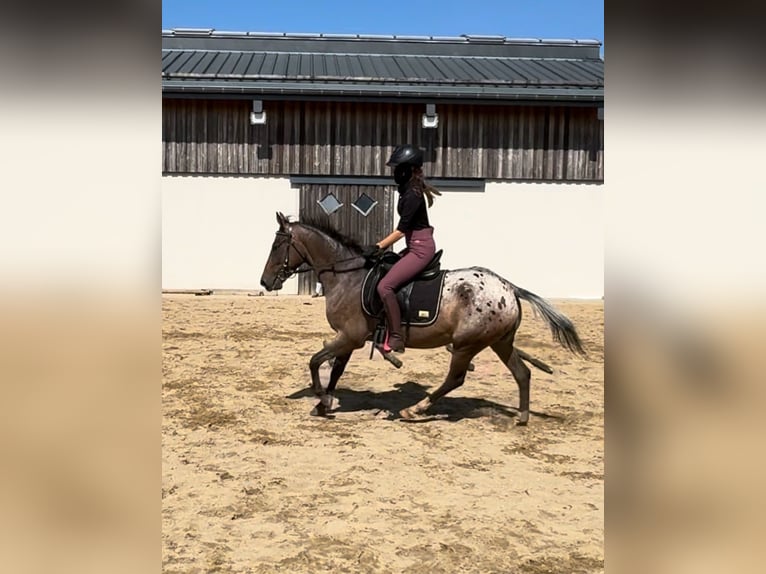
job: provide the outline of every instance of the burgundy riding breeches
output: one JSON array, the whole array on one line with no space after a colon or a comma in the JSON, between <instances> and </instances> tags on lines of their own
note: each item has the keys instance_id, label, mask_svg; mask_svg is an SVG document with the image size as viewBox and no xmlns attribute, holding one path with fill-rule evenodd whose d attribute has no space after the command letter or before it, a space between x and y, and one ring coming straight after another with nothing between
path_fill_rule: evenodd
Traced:
<instances>
[{"instance_id":1,"label":"burgundy riding breeches","mask_svg":"<svg viewBox=\"0 0 766 574\"><path fill-rule=\"evenodd\" d=\"M395 290L413 278L426 267L435 254L435 243L433 237L433 226L424 229L412 231L405 234L407 250L400 260L393 266L378 284L377 291L383 303L391 325L395 329L401 325L401 314L396 299Z\"/></svg>"}]
</instances>

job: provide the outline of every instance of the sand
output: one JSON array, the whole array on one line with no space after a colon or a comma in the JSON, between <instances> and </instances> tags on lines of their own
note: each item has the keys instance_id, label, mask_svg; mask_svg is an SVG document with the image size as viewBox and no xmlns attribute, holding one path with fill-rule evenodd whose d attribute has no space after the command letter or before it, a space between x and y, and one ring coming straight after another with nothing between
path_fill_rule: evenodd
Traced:
<instances>
[{"instance_id":1,"label":"sand","mask_svg":"<svg viewBox=\"0 0 766 574\"><path fill-rule=\"evenodd\" d=\"M309 390L308 358L333 334L324 316L324 299L299 296L251 297L239 293L206 296L168 295L163 296L163 486L162 491L163 573L369 572L480 573L604 572L604 504L603 301L551 301L576 324L590 356L583 359L554 344L546 325L526 306L516 345L553 367L553 375L532 368L531 418L527 427L516 426L517 385L490 349L478 354L464 385L437 403L422 420L407 423L394 414L417 401L444 380L450 356L446 349L406 350L399 371L376 355L371 361L368 346L353 355L336 393L340 404L332 419L308 416L315 400Z\"/></svg>"}]
</instances>

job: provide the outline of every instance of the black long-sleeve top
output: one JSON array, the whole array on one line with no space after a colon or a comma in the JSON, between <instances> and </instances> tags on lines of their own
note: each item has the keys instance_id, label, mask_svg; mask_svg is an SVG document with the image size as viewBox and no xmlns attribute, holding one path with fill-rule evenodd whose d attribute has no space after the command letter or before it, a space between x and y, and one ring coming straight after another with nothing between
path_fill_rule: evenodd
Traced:
<instances>
[{"instance_id":1,"label":"black long-sleeve top","mask_svg":"<svg viewBox=\"0 0 766 574\"><path fill-rule=\"evenodd\" d=\"M399 186L399 198L397 208L400 219L396 229L404 233L416 230L424 229L430 227L424 194L415 190L409 183Z\"/></svg>"}]
</instances>

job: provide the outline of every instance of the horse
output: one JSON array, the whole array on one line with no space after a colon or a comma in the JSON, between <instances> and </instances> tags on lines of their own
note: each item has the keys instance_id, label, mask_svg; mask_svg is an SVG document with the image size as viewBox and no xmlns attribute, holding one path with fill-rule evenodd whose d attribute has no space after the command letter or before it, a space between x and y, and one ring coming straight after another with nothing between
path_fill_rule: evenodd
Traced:
<instances>
[{"instance_id":1,"label":"horse","mask_svg":"<svg viewBox=\"0 0 766 574\"><path fill-rule=\"evenodd\" d=\"M519 388L519 425L526 425L529 419L530 385L531 371L522 360L528 360L540 369L539 364L513 345L522 317L521 299L527 301L539 312L550 327L553 339L572 353L586 355L580 337L571 321L540 296L515 285L488 269L479 266L445 271L437 319L429 326L411 326L405 342L407 348L427 349L445 346L452 352L448 373L441 386L414 405L399 411L402 419L415 419L442 397L463 384L472 359L489 346L510 371ZM319 400L310 413L315 416L326 416L332 407L334 390L353 352L372 339L378 320L365 313L362 305L361 290L369 265L358 243L339 232L327 222L317 219L293 221L277 211L278 228L259 283L269 292L281 289L285 281L300 269L312 268L322 282L326 304L326 318L337 335L310 358L311 389ZM319 377L319 366L331 360L332 368L328 385L324 390Z\"/></svg>"}]
</instances>

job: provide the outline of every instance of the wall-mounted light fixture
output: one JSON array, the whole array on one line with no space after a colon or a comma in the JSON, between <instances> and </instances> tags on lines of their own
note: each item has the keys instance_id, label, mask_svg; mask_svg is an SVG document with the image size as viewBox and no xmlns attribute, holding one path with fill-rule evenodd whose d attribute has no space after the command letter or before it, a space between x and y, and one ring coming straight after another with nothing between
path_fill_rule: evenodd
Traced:
<instances>
[{"instance_id":1,"label":"wall-mounted light fixture","mask_svg":"<svg viewBox=\"0 0 766 574\"><path fill-rule=\"evenodd\" d=\"M422 115L422 128L438 128L438 115L435 110L435 104L426 104L426 113Z\"/></svg>"},{"instance_id":2,"label":"wall-mounted light fixture","mask_svg":"<svg viewBox=\"0 0 766 574\"><path fill-rule=\"evenodd\" d=\"M250 114L250 123L253 125L261 125L266 124L266 113L263 109L263 102L260 100L253 100L252 105L252 110Z\"/></svg>"}]
</instances>

